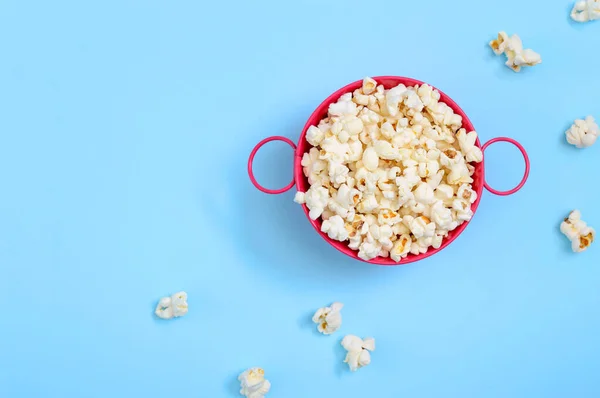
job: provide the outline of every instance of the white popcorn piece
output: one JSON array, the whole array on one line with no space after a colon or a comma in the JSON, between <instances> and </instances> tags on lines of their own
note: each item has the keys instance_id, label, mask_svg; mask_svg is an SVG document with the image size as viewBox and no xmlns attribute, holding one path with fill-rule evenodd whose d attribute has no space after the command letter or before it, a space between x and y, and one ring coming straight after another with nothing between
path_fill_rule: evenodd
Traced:
<instances>
[{"instance_id":1,"label":"white popcorn piece","mask_svg":"<svg viewBox=\"0 0 600 398\"><path fill-rule=\"evenodd\" d=\"M330 196L328 189L322 186L312 185L310 189L305 193L305 203L309 210L309 216L312 220L316 220L323 212L328 204Z\"/></svg>"},{"instance_id":2,"label":"white popcorn piece","mask_svg":"<svg viewBox=\"0 0 600 398\"><path fill-rule=\"evenodd\" d=\"M347 231L345 227L345 222L343 218L338 215L335 215L324 221L321 226L321 231L328 234L329 238L335 240L339 241L343 241L347 240L349 236Z\"/></svg>"},{"instance_id":3,"label":"white popcorn piece","mask_svg":"<svg viewBox=\"0 0 600 398\"><path fill-rule=\"evenodd\" d=\"M474 130L468 133L467 133L465 129L460 129L456 135L461 151L465 156L467 162L475 162L480 163L483 159L483 154L480 148L476 146L477 134Z\"/></svg>"},{"instance_id":4,"label":"white popcorn piece","mask_svg":"<svg viewBox=\"0 0 600 398\"><path fill-rule=\"evenodd\" d=\"M371 362L370 352L375 351L375 340L372 338L365 338L364 340L354 335L346 335L342 341L341 344L347 352L344 362L348 364L350 370L354 372L355 371L370 364Z\"/></svg>"},{"instance_id":5,"label":"white popcorn piece","mask_svg":"<svg viewBox=\"0 0 600 398\"><path fill-rule=\"evenodd\" d=\"M436 224L432 222L428 217L422 216L415 218L411 216L405 216L404 219L409 228L412 233L417 239L423 237L432 237L435 233L436 228Z\"/></svg>"},{"instance_id":6,"label":"white popcorn piece","mask_svg":"<svg viewBox=\"0 0 600 398\"><path fill-rule=\"evenodd\" d=\"M362 92L367 95L371 94L376 90L377 84L375 80L369 77L365 77L363 81L362 88Z\"/></svg>"},{"instance_id":7,"label":"white popcorn piece","mask_svg":"<svg viewBox=\"0 0 600 398\"><path fill-rule=\"evenodd\" d=\"M180 317L187 314L188 310L187 297L187 293L183 291L176 293L169 297L163 297L159 302L156 308L155 313L159 318L166 319L171 319L175 317Z\"/></svg>"},{"instance_id":8,"label":"white popcorn piece","mask_svg":"<svg viewBox=\"0 0 600 398\"><path fill-rule=\"evenodd\" d=\"M327 165L325 161L319 159L320 154L319 150L315 148L311 148L309 152L304 154L300 164L303 166L304 175L308 178L310 185L320 180L321 173L326 169Z\"/></svg>"},{"instance_id":9,"label":"white popcorn piece","mask_svg":"<svg viewBox=\"0 0 600 398\"><path fill-rule=\"evenodd\" d=\"M581 213L577 210L573 210L569 215L561 224L560 227L561 232L571 241L573 252L581 252L587 249L595 239L595 230L587 225L581 218Z\"/></svg>"},{"instance_id":10,"label":"white popcorn piece","mask_svg":"<svg viewBox=\"0 0 600 398\"><path fill-rule=\"evenodd\" d=\"M363 241L360 245L358 255L360 259L367 261L372 259L378 256L382 249L382 246L376 242L372 241Z\"/></svg>"},{"instance_id":11,"label":"white popcorn piece","mask_svg":"<svg viewBox=\"0 0 600 398\"><path fill-rule=\"evenodd\" d=\"M523 49L522 41L519 36L515 34L509 37L505 32L500 32L497 38L489 43L490 46L495 54L499 55L503 53L506 55L507 59L506 65L516 72L520 71L522 66L533 66L542 62L541 56L537 53L530 49Z\"/></svg>"},{"instance_id":12,"label":"white popcorn piece","mask_svg":"<svg viewBox=\"0 0 600 398\"><path fill-rule=\"evenodd\" d=\"M339 101L330 105L328 110L330 116L356 115L358 112L356 103L352 102L349 98L345 98L341 97Z\"/></svg>"},{"instance_id":13,"label":"white popcorn piece","mask_svg":"<svg viewBox=\"0 0 600 398\"><path fill-rule=\"evenodd\" d=\"M310 126L307 131L306 135L306 139L310 144L314 146L318 146L322 142L325 137L325 136L324 132L319 129L320 128L314 126Z\"/></svg>"},{"instance_id":14,"label":"white popcorn piece","mask_svg":"<svg viewBox=\"0 0 600 398\"><path fill-rule=\"evenodd\" d=\"M380 244L383 250L389 250L393 247L393 243L391 240L393 233L392 227L389 225L380 225L374 224L370 226L369 231L373 239L377 241L378 244Z\"/></svg>"},{"instance_id":15,"label":"white popcorn piece","mask_svg":"<svg viewBox=\"0 0 600 398\"><path fill-rule=\"evenodd\" d=\"M420 182L417 187L414 191L414 197L416 201L427 206L435 201L434 191L427 182Z\"/></svg>"},{"instance_id":16,"label":"white popcorn piece","mask_svg":"<svg viewBox=\"0 0 600 398\"><path fill-rule=\"evenodd\" d=\"M440 229L448 231L454 230L458 225L457 221L453 218L452 212L449 208L445 207L442 201L436 201L431 207L430 212L430 216L432 220Z\"/></svg>"},{"instance_id":17,"label":"white popcorn piece","mask_svg":"<svg viewBox=\"0 0 600 398\"><path fill-rule=\"evenodd\" d=\"M599 128L592 116L588 116L585 120L577 119L573 125L566 131L566 137L568 143L575 146L580 149L588 147L594 144L597 139L600 132Z\"/></svg>"},{"instance_id":18,"label":"white popcorn piece","mask_svg":"<svg viewBox=\"0 0 600 398\"><path fill-rule=\"evenodd\" d=\"M468 221L472 218L473 214L471 209L471 205L466 199L458 198L453 200L453 210L455 210L457 220L462 221Z\"/></svg>"},{"instance_id":19,"label":"white popcorn piece","mask_svg":"<svg viewBox=\"0 0 600 398\"><path fill-rule=\"evenodd\" d=\"M380 140L376 140L373 144L373 148L375 151L379 159L390 160L399 160L400 156L399 150L393 147L392 144L387 141Z\"/></svg>"},{"instance_id":20,"label":"white popcorn piece","mask_svg":"<svg viewBox=\"0 0 600 398\"><path fill-rule=\"evenodd\" d=\"M390 253L390 256L394 262L399 262L409 254L410 250L412 241L410 236L407 234L402 234L395 243Z\"/></svg>"},{"instance_id":21,"label":"white popcorn piece","mask_svg":"<svg viewBox=\"0 0 600 398\"><path fill-rule=\"evenodd\" d=\"M600 0L582 0L575 3L570 15L573 20L577 22L583 23L591 21L600 19Z\"/></svg>"},{"instance_id":22,"label":"white popcorn piece","mask_svg":"<svg viewBox=\"0 0 600 398\"><path fill-rule=\"evenodd\" d=\"M452 165L449 173L447 178L448 184L453 185L457 185L466 183L471 184L473 180L470 175L471 175L469 170L465 162L463 161Z\"/></svg>"},{"instance_id":23,"label":"white popcorn piece","mask_svg":"<svg viewBox=\"0 0 600 398\"><path fill-rule=\"evenodd\" d=\"M464 200L470 204L474 203L477 199L477 193L472 189L470 185L466 184L462 184L459 188L457 192L457 197Z\"/></svg>"},{"instance_id":24,"label":"white popcorn piece","mask_svg":"<svg viewBox=\"0 0 600 398\"><path fill-rule=\"evenodd\" d=\"M303 204L306 202L305 197L305 193L303 192L296 192L295 196L294 197L294 202L299 204Z\"/></svg>"},{"instance_id":25,"label":"white popcorn piece","mask_svg":"<svg viewBox=\"0 0 600 398\"><path fill-rule=\"evenodd\" d=\"M379 158L376 149L372 147L369 147L363 151L362 161L364 165L364 166L367 170L372 172L376 170L378 167L379 162Z\"/></svg>"},{"instance_id":26,"label":"white popcorn piece","mask_svg":"<svg viewBox=\"0 0 600 398\"><path fill-rule=\"evenodd\" d=\"M340 328L342 323L341 309L343 308L343 303L335 302L328 307L323 307L316 311L312 319L315 324L316 322L318 331L323 334L328 335L332 334Z\"/></svg>"},{"instance_id":27,"label":"white popcorn piece","mask_svg":"<svg viewBox=\"0 0 600 398\"><path fill-rule=\"evenodd\" d=\"M247 370L238 376L241 386L240 394L248 398L262 398L269 392L271 385L269 381L265 379L265 373L263 369L255 367Z\"/></svg>"}]
</instances>

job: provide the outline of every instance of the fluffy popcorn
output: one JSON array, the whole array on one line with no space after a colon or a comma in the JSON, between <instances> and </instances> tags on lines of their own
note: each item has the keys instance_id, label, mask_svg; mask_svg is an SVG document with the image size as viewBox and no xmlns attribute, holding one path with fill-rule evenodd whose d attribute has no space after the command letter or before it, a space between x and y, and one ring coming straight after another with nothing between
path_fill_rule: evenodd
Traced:
<instances>
[{"instance_id":1,"label":"fluffy popcorn","mask_svg":"<svg viewBox=\"0 0 600 398\"><path fill-rule=\"evenodd\" d=\"M240 394L248 398L262 398L269 392L271 385L269 381L265 379L265 373L263 369L259 368L251 368L239 375L238 380L240 381L241 387Z\"/></svg>"},{"instance_id":2,"label":"fluffy popcorn","mask_svg":"<svg viewBox=\"0 0 600 398\"><path fill-rule=\"evenodd\" d=\"M477 137L477 133L474 131L467 133L465 129L460 129L456 135L461 151L465 156L467 162L481 162L483 159L483 154L480 148L475 145Z\"/></svg>"},{"instance_id":3,"label":"fluffy popcorn","mask_svg":"<svg viewBox=\"0 0 600 398\"><path fill-rule=\"evenodd\" d=\"M310 126L306 134L306 138L309 143L314 146L318 146L323 140L325 136L324 132L319 129L320 128L314 126Z\"/></svg>"},{"instance_id":4,"label":"fluffy popcorn","mask_svg":"<svg viewBox=\"0 0 600 398\"><path fill-rule=\"evenodd\" d=\"M500 32L495 40L492 40L489 44L495 54L500 55L504 53L506 55L507 59L506 65L514 71L519 72L523 66L533 66L542 62L541 57L539 54L530 49L523 49L523 45L519 36L515 34L509 37L505 32Z\"/></svg>"},{"instance_id":5,"label":"fluffy popcorn","mask_svg":"<svg viewBox=\"0 0 600 398\"><path fill-rule=\"evenodd\" d=\"M429 85L409 87L402 85L385 89L368 78L363 81L363 87L342 95L336 103L330 105L328 116L307 130L306 139L313 147L302 156L302 167L311 187L305 193L296 193L295 201L307 205L311 219L321 219L321 229L330 239L347 242L349 248L356 251L359 258L368 261L377 257L389 257L397 263L411 254L425 254L430 248L439 249L448 233L472 217L471 205L477 200L477 195L472 188L474 165L482 160L482 153L476 142L478 133L462 129L462 118L440 99L440 93ZM509 37L497 46L503 52L512 49Z\"/></svg>"},{"instance_id":6,"label":"fluffy popcorn","mask_svg":"<svg viewBox=\"0 0 600 398\"><path fill-rule=\"evenodd\" d=\"M359 248L358 257L366 261L370 260L378 256L382 249L382 245L372 240L372 237L371 240L364 241L360 244Z\"/></svg>"},{"instance_id":7,"label":"fluffy popcorn","mask_svg":"<svg viewBox=\"0 0 600 398\"><path fill-rule=\"evenodd\" d=\"M345 227L345 223L343 218L338 215L335 215L324 221L321 226L321 231L328 234L329 238L334 240L343 241L347 240L349 237L348 233Z\"/></svg>"},{"instance_id":8,"label":"fluffy popcorn","mask_svg":"<svg viewBox=\"0 0 600 398\"><path fill-rule=\"evenodd\" d=\"M370 352L375 351L375 340L372 338L365 338L364 340L354 335L347 335L342 340L341 344L347 352L344 362L347 363L351 371L355 371L362 367L369 365L371 362Z\"/></svg>"},{"instance_id":9,"label":"fluffy popcorn","mask_svg":"<svg viewBox=\"0 0 600 398\"><path fill-rule=\"evenodd\" d=\"M362 160L364 166L367 170L372 172L376 170L378 167L379 162L379 158L376 149L373 147L369 147L363 151L363 155Z\"/></svg>"},{"instance_id":10,"label":"fluffy popcorn","mask_svg":"<svg viewBox=\"0 0 600 398\"><path fill-rule=\"evenodd\" d=\"M368 95L373 93L376 90L377 84L375 80L369 77L365 77L363 81L362 88L363 93Z\"/></svg>"},{"instance_id":11,"label":"fluffy popcorn","mask_svg":"<svg viewBox=\"0 0 600 398\"><path fill-rule=\"evenodd\" d=\"M183 291L176 293L169 297L165 297L161 298L156 308L155 313L159 318L166 319L170 319L176 317L180 317L187 314L188 310L187 297L187 293Z\"/></svg>"},{"instance_id":12,"label":"fluffy popcorn","mask_svg":"<svg viewBox=\"0 0 600 398\"><path fill-rule=\"evenodd\" d=\"M573 125L566 131L566 138L568 143L577 147L578 148L585 148L594 144L600 133L599 127L592 116L588 116L585 120L577 119Z\"/></svg>"},{"instance_id":13,"label":"fluffy popcorn","mask_svg":"<svg viewBox=\"0 0 600 398\"><path fill-rule=\"evenodd\" d=\"M330 195L328 189L322 186L312 185L308 191L304 194L305 203L309 210L309 217L314 220L321 216L327 205L329 201Z\"/></svg>"},{"instance_id":14,"label":"fluffy popcorn","mask_svg":"<svg viewBox=\"0 0 600 398\"><path fill-rule=\"evenodd\" d=\"M571 241L573 252L581 252L586 250L594 240L595 236L595 230L587 225L581 218L581 213L577 210L573 210L569 215L561 224L560 227L561 232Z\"/></svg>"},{"instance_id":15,"label":"fluffy popcorn","mask_svg":"<svg viewBox=\"0 0 600 398\"><path fill-rule=\"evenodd\" d=\"M312 319L315 324L316 322L318 331L323 334L328 335L333 333L338 330L341 326L342 321L341 310L343 308L343 304L338 302L334 302L331 306L321 308L317 310Z\"/></svg>"},{"instance_id":16,"label":"fluffy popcorn","mask_svg":"<svg viewBox=\"0 0 600 398\"><path fill-rule=\"evenodd\" d=\"M586 22L600 19L600 0L582 0L576 2L571 12L571 17L574 21L582 23Z\"/></svg>"}]
</instances>

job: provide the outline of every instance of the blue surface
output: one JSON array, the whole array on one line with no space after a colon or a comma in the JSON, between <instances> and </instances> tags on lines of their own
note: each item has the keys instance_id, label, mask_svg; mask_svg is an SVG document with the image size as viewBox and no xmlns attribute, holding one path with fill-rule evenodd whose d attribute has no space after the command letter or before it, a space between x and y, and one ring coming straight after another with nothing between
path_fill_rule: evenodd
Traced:
<instances>
[{"instance_id":1,"label":"blue surface","mask_svg":"<svg viewBox=\"0 0 600 398\"><path fill-rule=\"evenodd\" d=\"M572 208L580 208L586 221L600 229L597 176L599 145L580 151L566 145L563 133L574 119L592 114L599 118L600 22L574 26L567 18L572 2L505 0L501 4L433 0L429 2L262 1L248 2L157 1L45 1L5 0L0 3L0 182L0 295L4 311L0 321L0 398L130 397L237 397L239 386L235 378L246 367L263 366L273 386L269 397L599 397L600 367L600 242L581 255L573 254L557 226ZM383 268L355 262L336 252L316 235L289 193L272 197L256 191L248 181L244 164L253 145L268 135L284 135L296 140L308 115L329 93L356 79L385 74L407 75L432 83L451 95L469 115L483 140L505 135L518 139L528 150L532 164L530 180L523 190L510 198L486 194L471 225L451 247L429 259L406 267ZM515 75L486 45L499 29L522 36L525 46L542 53L543 64ZM500 143L486 151L487 178L495 188L508 189L519 181L523 166L518 150ZM291 175L291 150L279 142L265 146L256 159L257 178L269 187L285 186ZM377 338L372 365L351 375L342 363L341 337L348 333ZM312 311L335 300L345 302L343 330L330 337L318 335L309 319ZM181 290L189 292L190 314L167 323L151 315L159 297Z\"/></svg>"}]
</instances>

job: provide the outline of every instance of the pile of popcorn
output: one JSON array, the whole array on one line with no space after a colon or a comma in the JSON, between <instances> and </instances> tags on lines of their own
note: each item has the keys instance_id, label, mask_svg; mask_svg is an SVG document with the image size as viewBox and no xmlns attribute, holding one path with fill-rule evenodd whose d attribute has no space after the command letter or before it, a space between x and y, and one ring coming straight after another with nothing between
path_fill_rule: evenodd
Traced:
<instances>
[{"instance_id":1,"label":"pile of popcorn","mask_svg":"<svg viewBox=\"0 0 600 398\"><path fill-rule=\"evenodd\" d=\"M439 248L447 234L472 217L471 205L477 200L477 193L472 189L474 164L482 161L482 152L476 145L477 133L462 128L462 118L440 99L440 93L427 84L408 87L402 84L387 90L367 76L359 90L341 96L338 101L329 105L328 116L307 130L306 139L313 147L302 158L302 167L310 185L308 192L297 192L295 202L308 206L310 219L322 219L321 230L334 240L345 242L365 261L379 256L390 257L398 263L409 254L426 253L430 247Z\"/></svg>"}]
</instances>

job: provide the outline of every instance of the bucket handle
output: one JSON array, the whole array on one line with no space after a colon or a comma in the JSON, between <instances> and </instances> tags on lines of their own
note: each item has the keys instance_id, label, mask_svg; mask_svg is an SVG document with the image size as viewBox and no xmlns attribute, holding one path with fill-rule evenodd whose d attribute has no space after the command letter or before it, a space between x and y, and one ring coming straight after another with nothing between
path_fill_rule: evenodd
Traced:
<instances>
[{"instance_id":1,"label":"bucket handle","mask_svg":"<svg viewBox=\"0 0 600 398\"><path fill-rule=\"evenodd\" d=\"M296 145L289 139L285 137L281 136L273 136L264 139L257 144L253 149L249 157L248 162L248 173L250 180L255 187L261 191L268 194L280 194L290 190L295 184L294 178L286 187L279 189L270 189L266 188L259 184L254 175L253 168L253 164L254 158L259 149L267 143L274 141L281 141L286 143L296 150Z\"/></svg>"},{"instance_id":2,"label":"bucket handle","mask_svg":"<svg viewBox=\"0 0 600 398\"><path fill-rule=\"evenodd\" d=\"M484 179L484 187L491 193L496 195L505 196L513 194L520 190L526 182L528 178L530 170L530 163L528 155L524 148L520 143L513 139L505 137L498 137L490 140L485 143L482 147L482 153L489 146L494 143L499 142L507 142L512 144L518 148L522 154L524 158L525 164L525 171L523 176L519 184L514 188L510 190L506 191L499 191L495 189L490 187Z\"/></svg>"}]
</instances>

